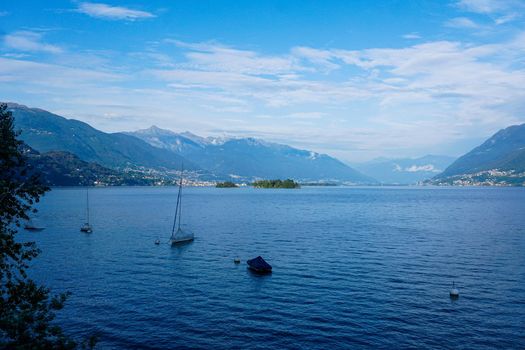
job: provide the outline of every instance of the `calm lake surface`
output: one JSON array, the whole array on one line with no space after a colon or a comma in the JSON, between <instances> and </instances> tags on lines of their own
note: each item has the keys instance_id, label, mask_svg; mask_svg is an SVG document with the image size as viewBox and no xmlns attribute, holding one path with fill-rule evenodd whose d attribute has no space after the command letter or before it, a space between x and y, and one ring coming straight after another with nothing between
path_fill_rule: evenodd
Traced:
<instances>
[{"instance_id":1,"label":"calm lake surface","mask_svg":"<svg viewBox=\"0 0 525 350\"><path fill-rule=\"evenodd\" d=\"M161 349L180 348L249 349L440 348L458 349L505 348L510 349L525 348L525 188L342 188L336 187L289 190L185 188L183 192L183 222L196 233L195 242L173 249L168 243L176 200L177 188L98 188L89 190L94 233L87 235L78 231L85 218L85 189L55 189L44 197L34 222L47 228L41 232L23 232L20 237L37 241L42 253L33 264L32 275L58 292L69 290L73 293L57 319L70 334L77 338L96 333L100 338L99 349ZM274 268L272 275L258 276L247 270L246 259L262 255ZM461 298L453 302L448 295L454 280L459 289ZM241 257L241 264L234 265L234 257ZM162 245L153 244L158 237Z\"/></svg>"}]
</instances>

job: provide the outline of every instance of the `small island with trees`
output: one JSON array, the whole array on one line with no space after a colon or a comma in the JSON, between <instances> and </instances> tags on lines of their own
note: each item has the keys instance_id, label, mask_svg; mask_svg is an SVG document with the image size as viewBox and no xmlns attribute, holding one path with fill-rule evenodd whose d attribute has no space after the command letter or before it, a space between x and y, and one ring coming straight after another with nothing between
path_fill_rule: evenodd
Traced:
<instances>
[{"instance_id":1,"label":"small island with trees","mask_svg":"<svg viewBox=\"0 0 525 350\"><path fill-rule=\"evenodd\" d=\"M300 184L291 179L282 180L278 179L276 180L261 180L253 182L252 185L255 188L278 188L293 189L300 188Z\"/></svg>"},{"instance_id":2,"label":"small island with trees","mask_svg":"<svg viewBox=\"0 0 525 350\"><path fill-rule=\"evenodd\" d=\"M230 181L226 181L224 182L220 182L216 183L216 188L235 188L239 187L238 185Z\"/></svg>"}]
</instances>

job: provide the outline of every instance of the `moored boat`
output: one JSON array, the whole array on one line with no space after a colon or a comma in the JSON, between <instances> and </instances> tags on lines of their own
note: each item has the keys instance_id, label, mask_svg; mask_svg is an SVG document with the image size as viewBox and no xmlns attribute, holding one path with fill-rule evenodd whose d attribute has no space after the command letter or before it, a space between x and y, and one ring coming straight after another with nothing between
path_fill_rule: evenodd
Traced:
<instances>
[{"instance_id":1,"label":"moored boat","mask_svg":"<svg viewBox=\"0 0 525 350\"><path fill-rule=\"evenodd\" d=\"M85 224L81 226L80 231L86 233L92 233L92 228L89 223L85 223Z\"/></svg>"},{"instance_id":2,"label":"moored boat","mask_svg":"<svg viewBox=\"0 0 525 350\"><path fill-rule=\"evenodd\" d=\"M452 288L449 293L451 298L454 299L460 298L459 297L459 291L455 285L455 282L453 282L453 284Z\"/></svg>"},{"instance_id":3,"label":"moored boat","mask_svg":"<svg viewBox=\"0 0 525 350\"><path fill-rule=\"evenodd\" d=\"M172 233L169 241L172 246L177 245L188 243L194 240L194 235L191 231L182 229L181 227L182 195L183 173L183 168L181 168L181 175L179 183L179 188L178 192L176 208L172 230Z\"/></svg>"},{"instance_id":4,"label":"moored boat","mask_svg":"<svg viewBox=\"0 0 525 350\"><path fill-rule=\"evenodd\" d=\"M31 219L29 219L24 226L24 229L30 231L40 231L44 230L44 227L39 227L35 225Z\"/></svg>"},{"instance_id":5,"label":"moored boat","mask_svg":"<svg viewBox=\"0 0 525 350\"><path fill-rule=\"evenodd\" d=\"M253 259L247 260L248 267L252 270L258 273L271 273L272 271L272 266L265 261L261 256L259 256Z\"/></svg>"},{"instance_id":6,"label":"moored boat","mask_svg":"<svg viewBox=\"0 0 525 350\"><path fill-rule=\"evenodd\" d=\"M86 222L81 226L80 231L86 233L92 233L93 231L93 229L89 222L90 217L89 212L89 191L87 187L86 190Z\"/></svg>"}]
</instances>

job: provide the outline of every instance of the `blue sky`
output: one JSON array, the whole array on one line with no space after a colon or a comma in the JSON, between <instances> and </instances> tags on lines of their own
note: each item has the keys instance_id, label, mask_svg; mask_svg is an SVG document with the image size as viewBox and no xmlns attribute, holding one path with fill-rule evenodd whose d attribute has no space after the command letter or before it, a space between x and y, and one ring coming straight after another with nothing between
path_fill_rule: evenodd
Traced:
<instances>
[{"instance_id":1,"label":"blue sky","mask_svg":"<svg viewBox=\"0 0 525 350\"><path fill-rule=\"evenodd\" d=\"M429 154L461 155L502 127L525 122L525 1L512 0L390 1L219 1L48 1L26 1L0 2L0 100L16 102L85 121L104 131L129 131L154 125L176 131L188 130L203 136L253 136L334 155L349 163L380 157L413 157Z\"/></svg>"}]
</instances>

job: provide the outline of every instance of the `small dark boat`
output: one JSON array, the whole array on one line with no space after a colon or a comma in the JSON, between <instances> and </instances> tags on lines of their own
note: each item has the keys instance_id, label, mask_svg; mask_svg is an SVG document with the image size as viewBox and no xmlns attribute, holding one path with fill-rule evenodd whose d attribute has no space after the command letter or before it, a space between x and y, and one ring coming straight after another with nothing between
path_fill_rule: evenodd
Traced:
<instances>
[{"instance_id":1,"label":"small dark boat","mask_svg":"<svg viewBox=\"0 0 525 350\"><path fill-rule=\"evenodd\" d=\"M27 223L24 225L24 229L30 231L40 231L44 230L44 227L39 227L34 225L31 219L29 219Z\"/></svg>"},{"instance_id":2,"label":"small dark boat","mask_svg":"<svg viewBox=\"0 0 525 350\"><path fill-rule=\"evenodd\" d=\"M272 266L265 261L261 256L259 256L255 258L247 261L248 267L252 270L259 273L268 273L272 272Z\"/></svg>"}]
</instances>

